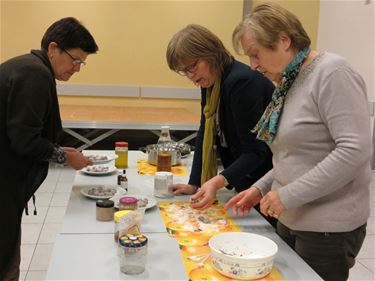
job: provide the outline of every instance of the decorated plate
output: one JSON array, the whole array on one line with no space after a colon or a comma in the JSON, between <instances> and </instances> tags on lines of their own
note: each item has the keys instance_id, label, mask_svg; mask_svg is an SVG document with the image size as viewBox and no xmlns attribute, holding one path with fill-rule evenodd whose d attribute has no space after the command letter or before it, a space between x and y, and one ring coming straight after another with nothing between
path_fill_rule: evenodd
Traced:
<instances>
[{"instance_id":1,"label":"decorated plate","mask_svg":"<svg viewBox=\"0 0 375 281\"><path fill-rule=\"evenodd\" d=\"M119 156L117 155L112 155L112 156L104 154L96 153L88 153L83 155L88 158L92 161L92 163L96 165L97 164L105 164L110 162L114 160Z\"/></svg>"},{"instance_id":2,"label":"decorated plate","mask_svg":"<svg viewBox=\"0 0 375 281\"><path fill-rule=\"evenodd\" d=\"M157 202L153 197L144 195L137 195L125 194L121 195L117 194L110 199L115 202L115 207L118 208L119 206L119 199L124 196L128 196L137 198L138 200L138 209L143 209L147 210L156 206Z\"/></svg>"},{"instance_id":3,"label":"decorated plate","mask_svg":"<svg viewBox=\"0 0 375 281\"><path fill-rule=\"evenodd\" d=\"M91 165L93 166L88 166L82 169L81 172L82 172L89 175L95 176L106 175L110 174L115 171L115 167L111 167L107 165Z\"/></svg>"}]
</instances>

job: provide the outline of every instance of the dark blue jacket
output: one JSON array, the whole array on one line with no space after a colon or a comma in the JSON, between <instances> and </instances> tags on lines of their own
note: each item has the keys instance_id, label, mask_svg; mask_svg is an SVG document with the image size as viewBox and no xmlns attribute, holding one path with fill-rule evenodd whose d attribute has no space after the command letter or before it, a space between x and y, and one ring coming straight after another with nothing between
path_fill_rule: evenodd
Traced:
<instances>
[{"instance_id":1,"label":"dark blue jacket","mask_svg":"<svg viewBox=\"0 0 375 281\"><path fill-rule=\"evenodd\" d=\"M221 159L224 169L221 173L229 183L229 188L235 187L238 192L247 188L272 168L272 154L268 147L264 142L257 140L254 134L250 132L260 118L271 99L274 87L270 81L257 71L253 71L249 66L234 60L231 64L226 67L222 76L220 93L219 120L220 127L225 136L228 147L222 147L218 137L216 137L216 145L218 154ZM201 114L201 122L196 138L194 158L189 183L200 187L202 164L202 147L205 124L205 118L203 114L203 109L206 103L206 89L202 87L201 92L202 96L201 105L202 109Z\"/></svg>"}]
</instances>

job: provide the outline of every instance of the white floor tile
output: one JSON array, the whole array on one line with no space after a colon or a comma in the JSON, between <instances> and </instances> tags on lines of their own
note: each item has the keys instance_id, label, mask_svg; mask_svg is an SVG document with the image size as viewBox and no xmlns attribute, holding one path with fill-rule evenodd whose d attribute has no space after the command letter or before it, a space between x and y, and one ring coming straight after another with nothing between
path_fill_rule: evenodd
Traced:
<instances>
[{"instance_id":1,"label":"white floor tile","mask_svg":"<svg viewBox=\"0 0 375 281\"><path fill-rule=\"evenodd\" d=\"M50 243L50 244L54 243L56 238L57 234L59 234L62 228L62 224L47 223L45 224L44 224L40 235L39 242L39 243L43 244L47 244Z\"/></svg>"},{"instance_id":2,"label":"white floor tile","mask_svg":"<svg viewBox=\"0 0 375 281\"><path fill-rule=\"evenodd\" d=\"M39 236L40 235L43 224L39 223L41 224L22 224L21 228L22 228L21 244L37 244Z\"/></svg>"},{"instance_id":3,"label":"white floor tile","mask_svg":"<svg viewBox=\"0 0 375 281\"><path fill-rule=\"evenodd\" d=\"M56 186L55 192L59 192L58 193L62 192L66 192L70 193L72 189L73 184L69 182L58 182Z\"/></svg>"},{"instance_id":4,"label":"white floor tile","mask_svg":"<svg viewBox=\"0 0 375 281\"><path fill-rule=\"evenodd\" d=\"M370 216L373 217L375 216L375 206L370 206Z\"/></svg>"},{"instance_id":5,"label":"white floor tile","mask_svg":"<svg viewBox=\"0 0 375 281\"><path fill-rule=\"evenodd\" d=\"M63 207L68 205L68 202L70 197L70 193L65 193L67 192L61 193L63 192L58 193L56 191L53 195L50 206L61 206Z\"/></svg>"},{"instance_id":6,"label":"white floor tile","mask_svg":"<svg viewBox=\"0 0 375 281\"><path fill-rule=\"evenodd\" d=\"M371 218L370 216L367 222L367 226L366 230L368 234L375 234L375 218L373 215Z\"/></svg>"},{"instance_id":7,"label":"white floor tile","mask_svg":"<svg viewBox=\"0 0 375 281\"><path fill-rule=\"evenodd\" d=\"M21 245L21 257L20 270L27 271L29 268L30 263L34 252L34 250L36 247L36 245L34 244L24 244L26 245Z\"/></svg>"},{"instance_id":8,"label":"white floor tile","mask_svg":"<svg viewBox=\"0 0 375 281\"><path fill-rule=\"evenodd\" d=\"M349 277L348 281L371 281L375 280L375 275L372 273L366 268L361 264L357 262L355 266L351 269L349 273Z\"/></svg>"},{"instance_id":9,"label":"white floor tile","mask_svg":"<svg viewBox=\"0 0 375 281\"><path fill-rule=\"evenodd\" d=\"M29 213L28 217L24 212L22 219L22 223L44 223L45 218L49 207L43 206L37 206L37 215L33 215L34 207L32 204L29 204Z\"/></svg>"},{"instance_id":10,"label":"white floor tile","mask_svg":"<svg viewBox=\"0 0 375 281\"><path fill-rule=\"evenodd\" d=\"M36 201L36 205L37 207L42 206L49 206L52 198L53 193L41 192L35 194ZM30 199L29 204L32 204L32 200L31 201Z\"/></svg>"},{"instance_id":11,"label":"white floor tile","mask_svg":"<svg viewBox=\"0 0 375 281\"><path fill-rule=\"evenodd\" d=\"M72 168L68 167L64 167L61 171L60 173L59 182L69 182L73 183L75 176L76 171Z\"/></svg>"},{"instance_id":12,"label":"white floor tile","mask_svg":"<svg viewBox=\"0 0 375 281\"><path fill-rule=\"evenodd\" d=\"M24 281L27 274L27 271L25 271L21 270L20 273L19 281Z\"/></svg>"},{"instance_id":13,"label":"white floor tile","mask_svg":"<svg viewBox=\"0 0 375 281\"><path fill-rule=\"evenodd\" d=\"M30 264L29 270L39 270L46 271L48 268L49 263L51 255L53 248L53 244L38 244L36 247L35 251Z\"/></svg>"},{"instance_id":14,"label":"white floor tile","mask_svg":"<svg viewBox=\"0 0 375 281\"><path fill-rule=\"evenodd\" d=\"M364 266L370 271L375 274L375 260L373 259L358 259L358 262L362 264Z\"/></svg>"},{"instance_id":15,"label":"white floor tile","mask_svg":"<svg viewBox=\"0 0 375 281\"><path fill-rule=\"evenodd\" d=\"M44 181L40 187L38 188L37 193L37 194L41 192L44 192L53 193L55 189L57 181Z\"/></svg>"},{"instance_id":16,"label":"white floor tile","mask_svg":"<svg viewBox=\"0 0 375 281\"><path fill-rule=\"evenodd\" d=\"M61 169L52 167L50 165L47 176L45 180L46 181L53 181L57 182L59 178L61 171Z\"/></svg>"},{"instance_id":17,"label":"white floor tile","mask_svg":"<svg viewBox=\"0 0 375 281\"><path fill-rule=\"evenodd\" d=\"M367 235L366 236L364 242L360 251L357 257L359 259L375 259L375 235L373 234L369 234Z\"/></svg>"},{"instance_id":18,"label":"white floor tile","mask_svg":"<svg viewBox=\"0 0 375 281\"><path fill-rule=\"evenodd\" d=\"M46 217L45 223L63 223L63 219L65 214L66 208L67 207L55 207L51 206L48 211L48 213Z\"/></svg>"},{"instance_id":19,"label":"white floor tile","mask_svg":"<svg viewBox=\"0 0 375 281\"><path fill-rule=\"evenodd\" d=\"M28 280L38 281L42 281L46 280L47 271L39 271L32 270L28 271L28 272L25 280L30 281Z\"/></svg>"}]
</instances>

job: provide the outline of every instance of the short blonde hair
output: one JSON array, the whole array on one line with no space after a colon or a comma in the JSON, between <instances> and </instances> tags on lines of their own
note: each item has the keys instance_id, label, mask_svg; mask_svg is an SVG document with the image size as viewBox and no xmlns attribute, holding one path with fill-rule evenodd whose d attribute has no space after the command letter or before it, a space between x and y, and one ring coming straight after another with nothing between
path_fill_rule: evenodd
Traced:
<instances>
[{"instance_id":1,"label":"short blonde hair","mask_svg":"<svg viewBox=\"0 0 375 281\"><path fill-rule=\"evenodd\" d=\"M233 46L237 53L241 53L241 46L240 42L245 32L249 30L253 31L256 39L258 43L267 48L274 50L280 34L281 32L285 32L290 37L292 46L298 51L310 46L311 41L298 18L291 12L277 4L273 3L268 3L266 4L262 4L254 8L252 12L246 16L244 20L240 23L237 26L233 32L232 39Z\"/></svg>"},{"instance_id":2,"label":"short blonde hair","mask_svg":"<svg viewBox=\"0 0 375 281\"><path fill-rule=\"evenodd\" d=\"M230 53L225 47L219 38L205 27L195 24L190 24L175 34L170 41L167 48L166 56L168 65L171 70L177 71L186 66L185 64L187 60L200 59L205 59L209 64L213 68L218 72L223 73L225 67L233 61L233 58Z\"/></svg>"}]
</instances>

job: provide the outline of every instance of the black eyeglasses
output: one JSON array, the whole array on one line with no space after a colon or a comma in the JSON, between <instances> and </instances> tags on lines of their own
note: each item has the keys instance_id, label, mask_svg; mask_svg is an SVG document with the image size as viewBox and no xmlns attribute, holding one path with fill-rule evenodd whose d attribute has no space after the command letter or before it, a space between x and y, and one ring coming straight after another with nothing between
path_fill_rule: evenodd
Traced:
<instances>
[{"instance_id":1,"label":"black eyeglasses","mask_svg":"<svg viewBox=\"0 0 375 281\"><path fill-rule=\"evenodd\" d=\"M81 60L81 59L74 58L69 52L62 48L59 48L64 52L73 60L73 64L76 65L85 66L86 64L86 62Z\"/></svg>"},{"instance_id":2,"label":"black eyeglasses","mask_svg":"<svg viewBox=\"0 0 375 281\"><path fill-rule=\"evenodd\" d=\"M192 74L197 70L199 59L197 60L192 64L188 66L181 70L179 70L176 72L182 76L187 76L188 73Z\"/></svg>"}]
</instances>

